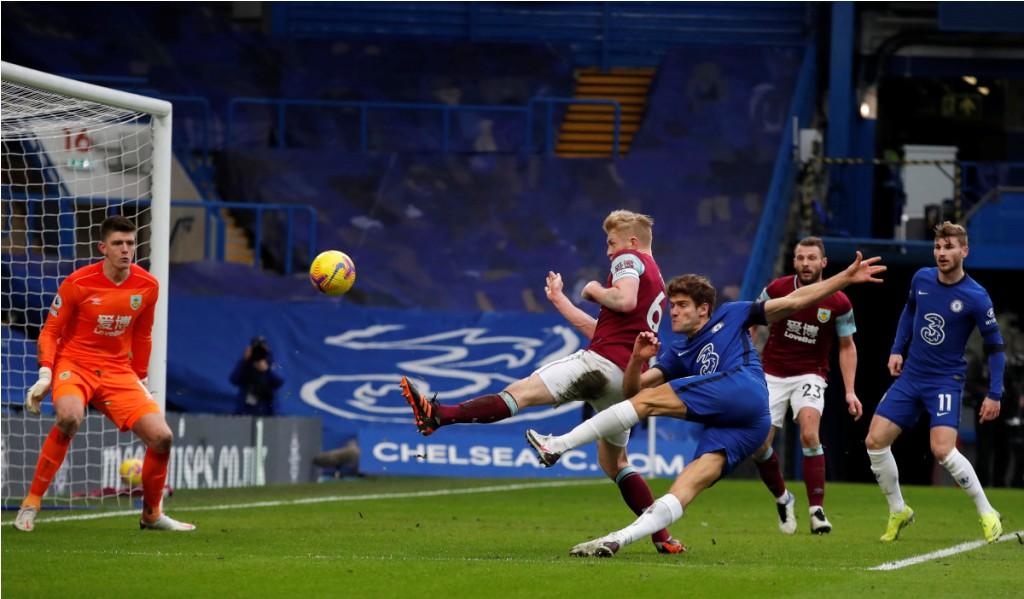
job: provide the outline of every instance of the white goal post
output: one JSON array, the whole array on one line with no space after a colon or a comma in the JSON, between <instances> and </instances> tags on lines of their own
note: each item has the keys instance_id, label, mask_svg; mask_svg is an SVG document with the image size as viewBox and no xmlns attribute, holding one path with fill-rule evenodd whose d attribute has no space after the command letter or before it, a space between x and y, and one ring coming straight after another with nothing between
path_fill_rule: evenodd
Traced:
<instances>
[{"instance_id":1,"label":"white goal post","mask_svg":"<svg viewBox=\"0 0 1024 599\"><path fill-rule=\"evenodd\" d=\"M23 416L19 405L36 372L35 339L56 285L76 267L99 259L96 248L98 225L109 213L126 214L140 225L138 258L159 281L161 288L155 314L149 383L154 398L165 410L168 321L172 107L169 102L97 86L3 62L0 67L3 91L0 107L3 153L3 208L0 212L3 272L3 383L3 504L8 506L31 480L38 448L52 424L52 416ZM49 495L83 496L117 481L110 471L111 456L100 457L101 444L112 442L127 452L126 436L100 427L97 415L89 415L79 434L95 435L95 440L83 441L85 454L75 454L78 436L63 470L76 470L65 477L78 485L52 489Z\"/></svg>"}]
</instances>

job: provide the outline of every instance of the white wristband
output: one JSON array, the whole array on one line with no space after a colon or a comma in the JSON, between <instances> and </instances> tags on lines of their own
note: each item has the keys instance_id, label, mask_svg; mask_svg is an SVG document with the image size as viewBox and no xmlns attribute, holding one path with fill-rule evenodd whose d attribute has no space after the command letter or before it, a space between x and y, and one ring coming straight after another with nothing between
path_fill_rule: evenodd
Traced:
<instances>
[{"instance_id":1,"label":"white wristband","mask_svg":"<svg viewBox=\"0 0 1024 599\"><path fill-rule=\"evenodd\" d=\"M38 373L38 377L40 381L44 381L48 383L52 381L52 372L51 368L47 367L40 367Z\"/></svg>"}]
</instances>

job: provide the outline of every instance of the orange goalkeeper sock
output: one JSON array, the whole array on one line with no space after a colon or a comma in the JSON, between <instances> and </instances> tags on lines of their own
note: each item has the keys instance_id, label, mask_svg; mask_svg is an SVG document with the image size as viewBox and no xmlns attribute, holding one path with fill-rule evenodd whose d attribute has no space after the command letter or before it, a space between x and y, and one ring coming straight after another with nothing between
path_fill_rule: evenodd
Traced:
<instances>
[{"instance_id":1,"label":"orange goalkeeper sock","mask_svg":"<svg viewBox=\"0 0 1024 599\"><path fill-rule=\"evenodd\" d=\"M52 480L64 461L72 438L66 435L54 425L48 435L41 448L29 494L24 503L30 505L38 507Z\"/></svg>"},{"instance_id":2,"label":"orange goalkeeper sock","mask_svg":"<svg viewBox=\"0 0 1024 599\"><path fill-rule=\"evenodd\" d=\"M142 473L143 489L143 518L148 521L155 521L161 514L161 504L168 471L168 465L171 452L159 453L151 449L147 449L143 463Z\"/></svg>"}]
</instances>

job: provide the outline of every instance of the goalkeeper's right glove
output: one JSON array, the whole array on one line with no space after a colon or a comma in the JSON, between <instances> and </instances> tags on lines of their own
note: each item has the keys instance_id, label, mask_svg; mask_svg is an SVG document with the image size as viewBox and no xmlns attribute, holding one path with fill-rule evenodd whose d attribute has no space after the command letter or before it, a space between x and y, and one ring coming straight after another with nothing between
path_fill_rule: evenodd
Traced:
<instances>
[{"instance_id":1,"label":"goalkeeper's right glove","mask_svg":"<svg viewBox=\"0 0 1024 599\"><path fill-rule=\"evenodd\" d=\"M48 367L39 367L38 379L29 389L26 394L25 407L29 412L36 415L40 414L40 407L43 399L49 391L52 379L52 370Z\"/></svg>"}]
</instances>

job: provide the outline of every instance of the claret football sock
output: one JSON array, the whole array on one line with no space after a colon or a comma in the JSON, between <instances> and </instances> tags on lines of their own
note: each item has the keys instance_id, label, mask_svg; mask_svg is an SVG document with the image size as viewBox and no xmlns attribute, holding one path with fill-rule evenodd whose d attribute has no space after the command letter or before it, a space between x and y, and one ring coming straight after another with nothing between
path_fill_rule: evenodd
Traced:
<instances>
[{"instance_id":1,"label":"claret football sock","mask_svg":"<svg viewBox=\"0 0 1024 599\"><path fill-rule=\"evenodd\" d=\"M779 502L786 500L786 486L781 471L778 456L770 446L767 455L760 460L754 460L762 480L768 489Z\"/></svg>"},{"instance_id":2,"label":"claret football sock","mask_svg":"<svg viewBox=\"0 0 1024 599\"><path fill-rule=\"evenodd\" d=\"M453 406L437 404L434 410L434 415L442 426L457 423L491 423L511 417L518 412L518 407L511 395L504 391L498 394L492 394L474 398Z\"/></svg>"}]
</instances>

